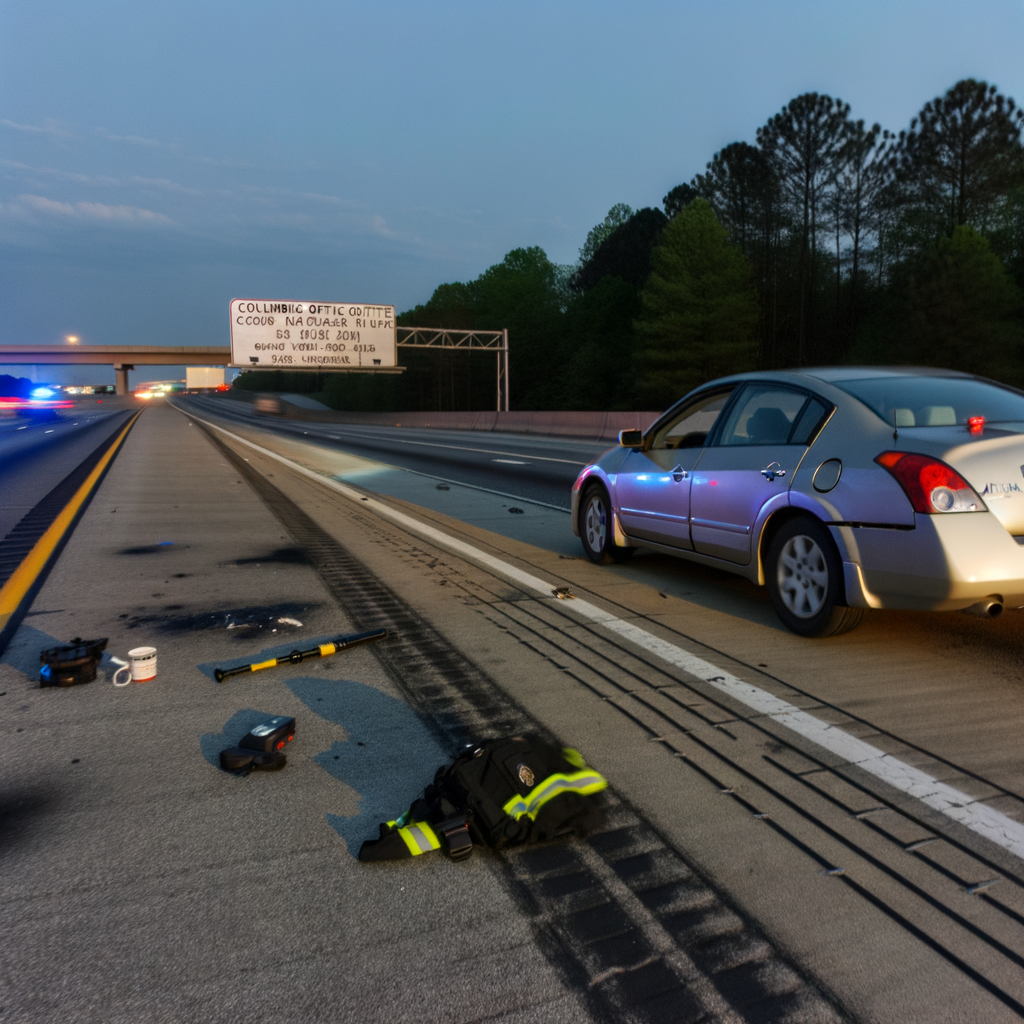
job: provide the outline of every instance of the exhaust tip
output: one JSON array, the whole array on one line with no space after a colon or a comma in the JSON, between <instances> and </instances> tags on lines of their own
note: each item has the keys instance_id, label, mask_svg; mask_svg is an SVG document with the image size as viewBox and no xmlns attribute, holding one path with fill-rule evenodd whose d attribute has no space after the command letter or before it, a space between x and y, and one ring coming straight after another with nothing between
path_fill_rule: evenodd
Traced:
<instances>
[{"instance_id":1,"label":"exhaust tip","mask_svg":"<svg viewBox=\"0 0 1024 1024\"><path fill-rule=\"evenodd\" d=\"M1003 611L1003 604L1001 599L997 596L992 596L982 600L962 610L966 613L983 618L995 618L1001 615Z\"/></svg>"}]
</instances>

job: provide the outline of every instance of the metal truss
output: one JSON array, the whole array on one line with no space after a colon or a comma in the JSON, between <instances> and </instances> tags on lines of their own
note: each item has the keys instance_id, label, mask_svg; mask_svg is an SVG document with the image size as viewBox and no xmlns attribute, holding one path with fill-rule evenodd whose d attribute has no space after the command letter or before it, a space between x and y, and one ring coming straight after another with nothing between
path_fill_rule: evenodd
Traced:
<instances>
[{"instance_id":1,"label":"metal truss","mask_svg":"<svg viewBox=\"0 0 1024 1024\"><path fill-rule=\"evenodd\" d=\"M497 411L509 411L509 354L507 329L490 331L411 327L397 326L397 348L446 349L467 351L476 350L495 350L497 361Z\"/></svg>"}]
</instances>

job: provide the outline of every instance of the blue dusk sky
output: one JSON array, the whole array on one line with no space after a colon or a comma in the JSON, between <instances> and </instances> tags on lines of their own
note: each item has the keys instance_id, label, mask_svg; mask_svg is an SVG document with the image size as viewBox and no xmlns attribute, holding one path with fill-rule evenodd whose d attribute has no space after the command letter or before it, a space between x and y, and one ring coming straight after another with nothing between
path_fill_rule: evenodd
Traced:
<instances>
[{"instance_id":1,"label":"blue dusk sky","mask_svg":"<svg viewBox=\"0 0 1024 1024\"><path fill-rule=\"evenodd\" d=\"M440 282L471 279L517 246L540 245L556 263L574 263L589 229L616 203L657 206L668 190L698 173L717 150L734 140L754 140L756 129L797 94L815 90L845 99L856 117L899 131L930 100L964 77L983 78L1024 103L1024 1L861 0L580 3L265 2L76 0L0 0L0 344L54 344L74 333L83 343L227 345L229 300L234 296L392 303L402 310L426 300Z\"/></svg>"}]
</instances>

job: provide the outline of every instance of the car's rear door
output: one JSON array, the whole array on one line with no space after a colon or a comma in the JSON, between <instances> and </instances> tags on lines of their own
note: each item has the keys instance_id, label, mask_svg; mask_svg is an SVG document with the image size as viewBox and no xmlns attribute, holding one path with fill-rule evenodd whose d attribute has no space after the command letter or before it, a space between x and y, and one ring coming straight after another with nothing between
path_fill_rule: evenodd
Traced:
<instances>
[{"instance_id":1,"label":"car's rear door","mask_svg":"<svg viewBox=\"0 0 1024 1024\"><path fill-rule=\"evenodd\" d=\"M691 538L696 551L739 564L748 564L752 556L751 541L753 527L762 508L776 495L787 492L796 469L806 450L807 439L828 411L822 401L796 387L760 381L746 384L732 404L719 430L714 433L693 474L690 498Z\"/></svg>"},{"instance_id":2,"label":"car's rear door","mask_svg":"<svg viewBox=\"0 0 1024 1024\"><path fill-rule=\"evenodd\" d=\"M689 501L691 477L707 439L734 389L728 387L701 394L656 426L644 449L629 451L615 478L615 500L622 528L632 537L690 550Z\"/></svg>"}]
</instances>

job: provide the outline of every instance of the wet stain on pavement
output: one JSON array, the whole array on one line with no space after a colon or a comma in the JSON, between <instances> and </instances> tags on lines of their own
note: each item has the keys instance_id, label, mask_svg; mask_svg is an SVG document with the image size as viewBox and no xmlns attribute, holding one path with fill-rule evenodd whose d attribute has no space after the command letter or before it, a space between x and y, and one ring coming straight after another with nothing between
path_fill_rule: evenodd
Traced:
<instances>
[{"instance_id":1,"label":"wet stain on pavement","mask_svg":"<svg viewBox=\"0 0 1024 1024\"><path fill-rule=\"evenodd\" d=\"M429 728L405 702L368 685L346 679L299 678L288 681L289 688L315 713L344 727L348 736L312 758L326 772L356 792L360 810L353 818L327 813L326 820L345 841L349 854L355 858L363 841L377 838L379 824L401 814L433 779L437 769L449 760L435 740Z\"/></svg>"},{"instance_id":2,"label":"wet stain on pavement","mask_svg":"<svg viewBox=\"0 0 1024 1024\"><path fill-rule=\"evenodd\" d=\"M171 550L174 545L170 540L153 544L137 546L121 549L118 553L124 555L142 555L159 553Z\"/></svg>"},{"instance_id":3,"label":"wet stain on pavement","mask_svg":"<svg viewBox=\"0 0 1024 1024\"><path fill-rule=\"evenodd\" d=\"M309 557L303 548L296 546L276 548L264 555L235 559L232 564L239 565L273 563L294 564L309 564Z\"/></svg>"},{"instance_id":4,"label":"wet stain on pavement","mask_svg":"<svg viewBox=\"0 0 1024 1024\"><path fill-rule=\"evenodd\" d=\"M53 795L41 790L31 790L13 791L0 794L0 849L6 849L18 843L26 834L31 825L32 820L46 813L53 800Z\"/></svg>"},{"instance_id":5,"label":"wet stain on pavement","mask_svg":"<svg viewBox=\"0 0 1024 1024\"><path fill-rule=\"evenodd\" d=\"M285 619L300 620L303 615L319 608L321 604L300 604L293 601L270 605L249 606L241 608L186 614L173 614L165 610L161 612L127 615L124 625L129 630L145 627L163 634L180 634L213 630L229 630L236 639L249 641L254 638L275 632L281 637L298 632L301 627Z\"/></svg>"}]
</instances>

